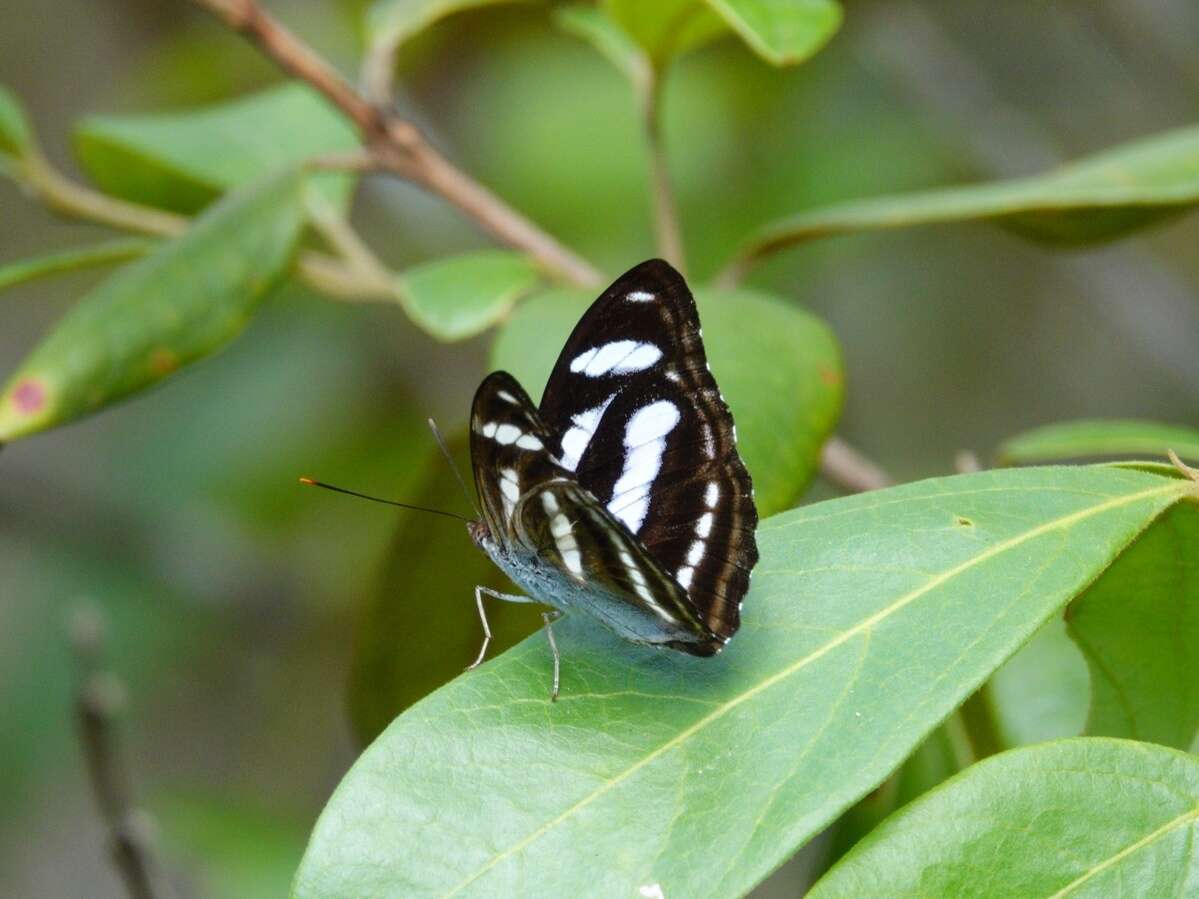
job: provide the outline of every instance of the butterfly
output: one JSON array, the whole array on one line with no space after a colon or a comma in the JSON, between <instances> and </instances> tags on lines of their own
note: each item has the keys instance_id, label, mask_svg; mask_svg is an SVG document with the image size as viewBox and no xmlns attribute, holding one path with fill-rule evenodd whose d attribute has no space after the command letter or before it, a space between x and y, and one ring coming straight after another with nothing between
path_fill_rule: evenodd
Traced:
<instances>
[{"instance_id":1,"label":"butterfly","mask_svg":"<svg viewBox=\"0 0 1199 899\"><path fill-rule=\"evenodd\" d=\"M707 657L720 652L738 630L741 606L758 554L754 533L758 522L751 478L737 451L735 422L707 364L696 304L682 276L663 260L649 260L628 271L603 292L578 322L556 361L538 406L512 375L499 370L485 377L474 396L470 420L470 454L481 517L467 525L473 541L528 595L504 594L479 585L474 592L485 638L474 667L482 662L491 638L483 596L517 602L537 602L553 608L543 615L554 661L551 699L558 698L560 662L551 624L565 612L587 614L631 642Z\"/></svg>"}]
</instances>

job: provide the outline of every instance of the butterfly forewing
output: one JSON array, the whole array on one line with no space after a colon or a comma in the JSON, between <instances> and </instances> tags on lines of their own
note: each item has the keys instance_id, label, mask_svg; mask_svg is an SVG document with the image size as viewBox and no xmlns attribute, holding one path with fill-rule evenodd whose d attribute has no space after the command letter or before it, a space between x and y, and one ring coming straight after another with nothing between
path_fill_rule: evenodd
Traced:
<instances>
[{"instance_id":1,"label":"butterfly forewing","mask_svg":"<svg viewBox=\"0 0 1199 899\"><path fill-rule=\"evenodd\" d=\"M639 540L665 572L685 591L709 630L726 641L739 627L739 606L758 556L754 534L757 522L750 477L737 452L734 422L708 367L695 303L681 276L667 264L656 259L636 267L616 281L589 309L568 339L548 381L539 410L558 462Z\"/></svg>"}]
</instances>

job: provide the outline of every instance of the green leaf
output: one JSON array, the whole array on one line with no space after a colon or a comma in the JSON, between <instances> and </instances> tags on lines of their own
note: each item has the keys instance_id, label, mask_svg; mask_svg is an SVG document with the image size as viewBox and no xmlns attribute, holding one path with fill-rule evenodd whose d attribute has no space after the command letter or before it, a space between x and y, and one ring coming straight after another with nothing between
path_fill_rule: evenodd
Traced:
<instances>
[{"instance_id":1,"label":"green leaf","mask_svg":"<svg viewBox=\"0 0 1199 899\"><path fill-rule=\"evenodd\" d=\"M465 10L516 2L527 2L527 0L376 0L367 10L366 25L369 45L373 47L384 46L393 48L450 15Z\"/></svg>"},{"instance_id":2,"label":"green leaf","mask_svg":"<svg viewBox=\"0 0 1199 899\"><path fill-rule=\"evenodd\" d=\"M611 20L620 26L649 56L659 68L673 58L704 45L728 32L728 23L712 9L700 0L658 0L650 4L642 0L601 0L601 8Z\"/></svg>"},{"instance_id":3,"label":"green leaf","mask_svg":"<svg viewBox=\"0 0 1199 899\"><path fill-rule=\"evenodd\" d=\"M589 42L630 80L636 83L648 77L648 59L631 37L601 7L579 4L556 8L552 14L553 21L563 31Z\"/></svg>"},{"instance_id":4,"label":"green leaf","mask_svg":"<svg viewBox=\"0 0 1199 899\"><path fill-rule=\"evenodd\" d=\"M837 421L842 401L841 358L836 341L824 323L793 305L754 290L721 291L698 290L696 294L709 362L738 423L739 449L753 477L759 511L765 516L788 506L815 474L821 446ZM522 303L499 334L492 353L492 368L511 371L533 396L538 396L568 335L595 296L582 290L551 290Z\"/></svg>"},{"instance_id":5,"label":"green leaf","mask_svg":"<svg viewBox=\"0 0 1199 899\"><path fill-rule=\"evenodd\" d=\"M792 65L803 61L813 55L837 32L842 20L842 10L837 0L705 0L759 57L776 66Z\"/></svg>"},{"instance_id":6,"label":"green leaf","mask_svg":"<svg viewBox=\"0 0 1199 899\"><path fill-rule=\"evenodd\" d=\"M894 774L843 814L837 822L832 835L826 863L828 867L841 857L897 809L932 789L970 764L974 761L969 742L958 715L952 715L938 727L916 749Z\"/></svg>"},{"instance_id":7,"label":"green leaf","mask_svg":"<svg viewBox=\"0 0 1199 899\"><path fill-rule=\"evenodd\" d=\"M75 147L80 163L91 179L106 192L140 203L191 214L197 212L226 190L260 179L284 167L324 154L348 151L358 146L358 139L351 125L326 100L304 84L290 83L231 101L192 110L139 116L95 116L85 119L76 130ZM326 172L308 175L339 211L346 207L356 179L348 174Z\"/></svg>"},{"instance_id":8,"label":"green leaf","mask_svg":"<svg viewBox=\"0 0 1199 899\"><path fill-rule=\"evenodd\" d=\"M404 709L462 672L476 657L484 635L474 603L474 589L478 584L511 593L515 588L489 559L474 550L462 525L447 519L434 519L419 513L401 512L377 586L357 614L348 695L351 724L362 746L368 744ZM455 476L438 450L430 449L419 477L409 482L422 485L419 490L406 489L401 495L417 505L444 510L463 509L465 502ZM488 656L499 654L542 624L537 606L491 601L486 609L494 637ZM462 435L449 443L459 471L469 471L467 443Z\"/></svg>"},{"instance_id":9,"label":"green leaf","mask_svg":"<svg viewBox=\"0 0 1199 899\"><path fill-rule=\"evenodd\" d=\"M492 250L446 258L409 269L400 279L399 289L405 309L414 322L434 337L444 341L456 341L477 335L507 316L519 298L530 292L539 282L537 266L525 255L512 252Z\"/></svg>"},{"instance_id":10,"label":"green leaf","mask_svg":"<svg viewBox=\"0 0 1199 899\"><path fill-rule=\"evenodd\" d=\"M358 758L321 815L294 883L296 897L402 895L407 897L629 895L657 884L666 896L740 896L883 779L1037 627L1083 588L1164 509L1195 488L1193 483L1116 467L998 470L922 482L803 507L766 520L758 532L761 557L745 607L743 629L719 657L704 659L629 645L577 615L555 627L563 662L561 700L547 702L551 660L542 634L464 675L405 712Z\"/></svg>"},{"instance_id":11,"label":"green leaf","mask_svg":"<svg viewBox=\"0 0 1199 899\"><path fill-rule=\"evenodd\" d=\"M185 364L215 352L240 332L258 303L286 269L304 223L300 176L290 172L229 196L199 218L182 237L165 243L149 257L128 265L82 299L30 355L0 393L0 442L60 425L161 380Z\"/></svg>"},{"instance_id":12,"label":"green leaf","mask_svg":"<svg viewBox=\"0 0 1199 899\"><path fill-rule=\"evenodd\" d=\"M1091 675L1091 703L1086 729L1087 734L1124 737L1153 742L1188 750L1199 732L1199 644L1199 506L1185 502L1164 514L1123 557L1068 609L1069 632L1085 656Z\"/></svg>"},{"instance_id":13,"label":"green leaf","mask_svg":"<svg viewBox=\"0 0 1199 899\"><path fill-rule=\"evenodd\" d=\"M1058 615L1049 621L1010 659L993 675L989 688L998 730L1005 746L1013 747L1082 734L1090 693L1090 682L1085 661L1067 634L1064 620ZM1124 564L1122 556L1117 565Z\"/></svg>"},{"instance_id":14,"label":"green leaf","mask_svg":"<svg viewBox=\"0 0 1199 899\"><path fill-rule=\"evenodd\" d=\"M1155 460L1162 460L1171 448L1182 458L1199 460L1199 429L1162 424L1150 421L1098 419L1054 423L1025 432L1006 441L997 452L1000 464L1024 464L1108 456L1116 457L1147 456Z\"/></svg>"},{"instance_id":15,"label":"green leaf","mask_svg":"<svg viewBox=\"0 0 1199 899\"><path fill-rule=\"evenodd\" d=\"M0 265L0 291L30 281L81 269L113 264L137 258L151 251L156 245L155 241L137 238L115 240L67 250L35 258Z\"/></svg>"},{"instance_id":16,"label":"green leaf","mask_svg":"<svg viewBox=\"0 0 1199 899\"><path fill-rule=\"evenodd\" d=\"M202 887L196 892L210 899L273 899L286 893L304 846L304 831L298 822L245 801L194 793L176 793L158 798L152 806L163 834L163 840L173 870L186 872L188 882Z\"/></svg>"},{"instance_id":17,"label":"green leaf","mask_svg":"<svg viewBox=\"0 0 1199 899\"><path fill-rule=\"evenodd\" d=\"M33 136L24 109L14 94L2 85L0 85L0 155L7 155L20 158L28 153L33 147Z\"/></svg>"},{"instance_id":18,"label":"green leaf","mask_svg":"<svg viewBox=\"0 0 1199 899\"><path fill-rule=\"evenodd\" d=\"M1191 127L1146 138L1072 163L1039 176L978 185L940 189L847 201L808 211L765 226L755 234L737 257L745 261L800 242L841 233L971 220L992 221L1033 240L1062 245L1082 244L1116 238L1143 226L1184 211L1199 202L1199 127Z\"/></svg>"},{"instance_id":19,"label":"green leaf","mask_svg":"<svg viewBox=\"0 0 1199 899\"><path fill-rule=\"evenodd\" d=\"M981 762L891 817L820 880L808 895L810 899L955 896L1061 897L1065 896L1124 897L1190 896L1199 888L1199 856L1192 851L1199 827L1199 759L1183 753L1134 742L1092 738L1074 738L1007 752Z\"/></svg>"}]
</instances>

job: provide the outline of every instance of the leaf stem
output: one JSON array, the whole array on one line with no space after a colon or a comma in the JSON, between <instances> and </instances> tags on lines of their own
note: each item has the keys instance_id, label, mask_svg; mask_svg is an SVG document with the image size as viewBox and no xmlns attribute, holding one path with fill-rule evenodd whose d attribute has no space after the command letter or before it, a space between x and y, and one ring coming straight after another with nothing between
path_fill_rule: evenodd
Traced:
<instances>
[{"instance_id":1,"label":"leaf stem","mask_svg":"<svg viewBox=\"0 0 1199 899\"><path fill-rule=\"evenodd\" d=\"M88 773L98 808L109 832L112 858L131 899L166 899L174 894L153 850L153 824L146 812L136 807L128 774L128 766L115 732L115 724L125 697L124 684L111 672L103 670L104 622L95 608L86 607L75 611L70 621L69 633L76 669L75 715Z\"/></svg>"},{"instance_id":2,"label":"leaf stem","mask_svg":"<svg viewBox=\"0 0 1199 899\"><path fill-rule=\"evenodd\" d=\"M894 481L888 473L841 437L834 435L824 445L821 457L821 474L832 483L851 492L864 492L894 485Z\"/></svg>"},{"instance_id":3,"label":"leaf stem","mask_svg":"<svg viewBox=\"0 0 1199 899\"><path fill-rule=\"evenodd\" d=\"M228 27L244 35L283 70L304 81L322 93L354 123L381 170L390 171L441 196L505 244L528 253L546 269L569 281L585 287L599 284L602 276L594 267L447 160L426 138L418 127L396 115L385 102L372 102L354 88L331 64L251 0L191 0L218 16Z\"/></svg>"},{"instance_id":4,"label":"leaf stem","mask_svg":"<svg viewBox=\"0 0 1199 899\"><path fill-rule=\"evenodd\" d=\"M664 71L647 59L640 74L634 81L642 116L642 126L647 148L656 240L659 254L682 272L686 273L686 261L677 205L671 182L662 136L661 115L661 103Z\"/></svg>"},{"instance_id":5,"label":"leaf stem","mask_svg":"<svg viewBox=\"0 0 1199 899\"><path fill-rule=\"evenodd\" d=\"M17 180L56 214L139 234L167 238L179 236L190 226L190 220L184 216L107 195L72 180L60 172L44 157L36 153L24 157L13 173ZM354 268L349 259L340 259L314 251L303 251L296 263L297 272L310 287L334 299L346 301L369 301L392 300L394 296L382 290L378 279ZM342 249L331 241L335 249Z\"/></svg>"}]
</instances>

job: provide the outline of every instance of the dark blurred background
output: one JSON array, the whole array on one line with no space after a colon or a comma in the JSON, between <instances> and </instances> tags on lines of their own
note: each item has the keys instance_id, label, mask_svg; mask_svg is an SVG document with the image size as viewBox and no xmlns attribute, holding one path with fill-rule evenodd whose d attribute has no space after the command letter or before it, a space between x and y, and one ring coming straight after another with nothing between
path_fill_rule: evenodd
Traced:
<instances>
[{"instance_id":1,"label":"dark blurred background","mask_svg":"<svg viewBox=\"0 0 1199 899\"><path fill-rule=\"evenodd\" d=\"M414 329L397 307L342 305L285 287L235 344L149 393L86 421L5 447L0 470L0 896L119 896L72 732L70 659L62 625L71 606L86 597L108 618L111 662L130 688L123 729L139 795L157 815L168 862L198 895L257 897L284 891L311 823L356 752L345 709L356 615L378 598L382 572L419 572L434 559L390 544L401 514L298 489L300 473L399 497L412 496L432 444L420 421L434 414L450 432L463 422L490 338L441 346ZM683 59L666 86L666 137L696 279L712 273L748 226L830 200L1019 174L1199 119L1199 7L1189 0L1036 0L928 2L848 0L845 26L828 48L798 69L772 70L730 39ZM946 473L960 448L986 456L1005 436L1054 419L1107 415L1199 423L1199 217L1188 217L1097 252L1050 253L986 225L939 227L833 239L782 255L751 278L827 318L844 345L849 388L840 432L903 480ZM536 7L512 6L458 16L413 41L402 53L400 104L463 166L612 274L653 254L644 163L632 102L623 80L591 47L555 31ZM71 126L83 114L148 112L224 99L277 81L276 71L185 0L5 0L0 16L0 79L27 103L47 155L71 172ZM444 205L397 181L372 178L359 194L354 219L380 256L397 267L486 244L484 236ZM0 296L0 372L7 373L102 272L29 284ZM455 675L470 656L457 635L475 626L471 596L433 596L408 623L412 641L433 648L415 686L424 692ZM59 220L0 181L0 263L103 236L99 229ZM362 2L275 2L266 5L351 73L358 64ZM762 896L795 895L803 872L792 867L762 889ZM446 530L464 558L476 551L454 523L432 519L420 527Z\"/></svg>"}]
</instances>

